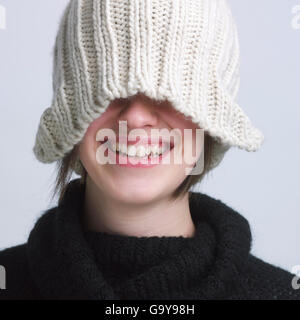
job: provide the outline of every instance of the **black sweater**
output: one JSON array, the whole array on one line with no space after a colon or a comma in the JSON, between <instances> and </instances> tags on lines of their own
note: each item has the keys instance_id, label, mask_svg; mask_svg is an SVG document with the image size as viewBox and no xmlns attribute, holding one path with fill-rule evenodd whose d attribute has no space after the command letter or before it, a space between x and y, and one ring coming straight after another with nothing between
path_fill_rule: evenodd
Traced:
<instances>
[{"instance_id":1,"label":"black sweater","mask_svg":"<svg viewBox=\"0 0 300 320\"><path fill-rule=\"evenodd\" d=\"M292 287L293 274L280 268L267 263L255 257L250 253L251 245L251 233L247 220L234 210L222 202L202 193L191 193L190 204L191 215L196 227L196 233L194 238L174 237L139 237L109 234L104 232L86 231L82 229L82 208L85 187L79 184L79 178L70 182L61 204L45 211L35 224L26 243L0 251L0 264L6 268L6 290L0 290L0 299L100 299L104 300L161 299L300 299L300 289L296 290Z\"/></svg>"}]
</instances>

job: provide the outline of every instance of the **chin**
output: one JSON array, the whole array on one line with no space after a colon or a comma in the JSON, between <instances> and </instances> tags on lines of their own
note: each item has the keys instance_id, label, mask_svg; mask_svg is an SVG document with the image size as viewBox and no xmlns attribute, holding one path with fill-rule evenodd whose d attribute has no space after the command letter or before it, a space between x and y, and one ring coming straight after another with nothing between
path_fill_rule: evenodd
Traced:
<instances>
[{"instance_id":1,"label":"chin","mask_svg":"<svg viewBox=\"0 0 300 320\"><path fill-rule=\"evenodd\" d=\"M141 187L132 184L127 186L124 185L123 187L119 186L116 188L114 197L120 201L126 202L129 203L141 204L153 201L161 195L161 190L156 187L149 187L149 184L146 188L145 186Z\"/></svg>"}]
</instances>

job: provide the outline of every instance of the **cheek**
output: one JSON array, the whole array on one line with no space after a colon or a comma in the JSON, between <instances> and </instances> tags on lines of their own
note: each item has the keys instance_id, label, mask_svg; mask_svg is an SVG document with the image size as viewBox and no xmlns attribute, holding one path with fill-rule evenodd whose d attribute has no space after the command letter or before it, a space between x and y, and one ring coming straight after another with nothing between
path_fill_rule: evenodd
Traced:
<instances>
[{"instance_id":1,"label":"cheek","mask_svg":"<svg viewBox=\"0 0 300 320\"><path fill-rule=\"evenodd\" d=\"M86 167L90 161L91 162L93 150L92 140L90 136L89 138L89 135L85 135L84 139L81 142L79 148L79 155L81 160Z\"/></svg>"},{"instance_id":2,"label":"cheek","mask_svg":"<svg viewBox=\"0 0 300 320\"><path fill-rule=\"evenodd\" d=\"M203 130L199 129L199 127L189 124L189 126L186 125L185 127L180 129L181 137L181 151L182 163L184 167L190 167L194 166L194 164L199 158L203 149L204 143L204 134Z\"/></svg>"},{"instance_id":3,"label":"cheek","mask_svg":"<svg viewBox=\"0 0 300 320\"><path fill-rule=\"evenodd\" d=\"M110 110L108 110L105 112L99 117L90 124L80 144L79 149L80 158L85 162L90 161L94 158L97 150L98 144L96 140L96 136L98 131L105 128L110 128L111 122L113 118L113 112Z\"/></svg>"},{"instance_id":4,"label":"cheek","mask_svg":"<svg viewBox=\"0 0 300 320\"><path fill-rule=\"evenodd\" d=\"M200 159L200 157L203 151L204 145L204 134L203 130L196 130L196 128L194 128L192 134L188 134L184 147L184 162L185 160L187 166L194 166L195 162Z\"/></svg>"},{"instance_id":5,"label":"cheek","mask_svg":"<svg viewBox=\"0 0 300 320\"><path fill-rule=\"evenodd\" d=\"M89 137L92 135L96 136L97 131L101 129L102 128L108 128L109 123L112 121L114 113L113 112L111 109L107 109L103 114L92 122L89 126L86 132L85 136Z\"/></svg>"}]
</instances>

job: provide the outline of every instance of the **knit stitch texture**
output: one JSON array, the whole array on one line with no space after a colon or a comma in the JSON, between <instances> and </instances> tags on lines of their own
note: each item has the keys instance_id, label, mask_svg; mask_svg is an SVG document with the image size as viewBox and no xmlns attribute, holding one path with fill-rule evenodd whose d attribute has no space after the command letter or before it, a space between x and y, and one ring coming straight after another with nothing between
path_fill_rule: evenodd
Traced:
<instances>
[{"instance_id":1,"label":"knit stitch texture","mask_svg":"<svg viewBox=\"0 0 300 320\"><path fill-rule=\"evenodd\" d=\"M27 243L6 249L0 252L0 264L7 269L7 290L0 290L0 299L49 299L120 300L181 299L206 300L217 299L241 299L300 300L300 290L293 289L292 280L295 276L289 272L261 260L251 254L252 237L248 221L232 208L219 200L202 193L192 193L190 200L191 215L196 227L196 234L193 238L175 237L140 237L111 234L83 229L82 221L84 192L84 186L77 179L70 182L62 202L59 206L48 209L37 221L29 236Z\"/></svg>"},{"instance_id":2,"label":"knit stitch texture","mask_svg":"<svg viewBox=\"0 0 300 320\"><path fill-rule=\"evenodd\" d=\"M114 99L125 98L140 93L158 101L169 100L175 108L211 135L214 139L212 168L218 165L230 147L235 146L248 151L255 151L259 149L264 139L262 132L253 126L249 118L236 102L239 83L239 44L236 26L226 0L70 0L62 16L54 47L53 88L53 97L51 106L46 109L41 116L33 150L36 157L40 162L49 163L61 159L81 141L89 125L103 113ZM82 165L78 157L75 170L78 174L82 174Z\"/></svg>"}]
</instances>

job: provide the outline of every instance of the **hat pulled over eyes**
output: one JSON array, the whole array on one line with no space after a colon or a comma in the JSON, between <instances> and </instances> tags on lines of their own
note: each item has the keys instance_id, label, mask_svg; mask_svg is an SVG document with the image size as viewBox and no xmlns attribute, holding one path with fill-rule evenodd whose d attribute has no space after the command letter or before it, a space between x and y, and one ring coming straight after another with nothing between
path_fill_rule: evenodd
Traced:
<instances>
[{"instance_id":1,"label":"hat pulled over eyes","mask_svg":"<svg viewBox=\"0 0 300 320\"><path fill-rule=\"evenodd\" d=\"M51 163L64 157L78 143L82 140L89 125L103 113L114 99L123 98L142 93L152 99L170 101L173 107L206 131L214 139L211 169L219 164L229 148L234 146L247 151L255 151L259 149L264 139L262 132L253 126L251 121L236 101L239 84L239 46L237 30L231 11L226 0L71 0L67 5L62 15L53 51L53 96L51 104L41 115L33 149L34 154L38 160L44 163ZM78 157L75 172L82 175L82 165Z\"/></svg>"}]
</instances>

